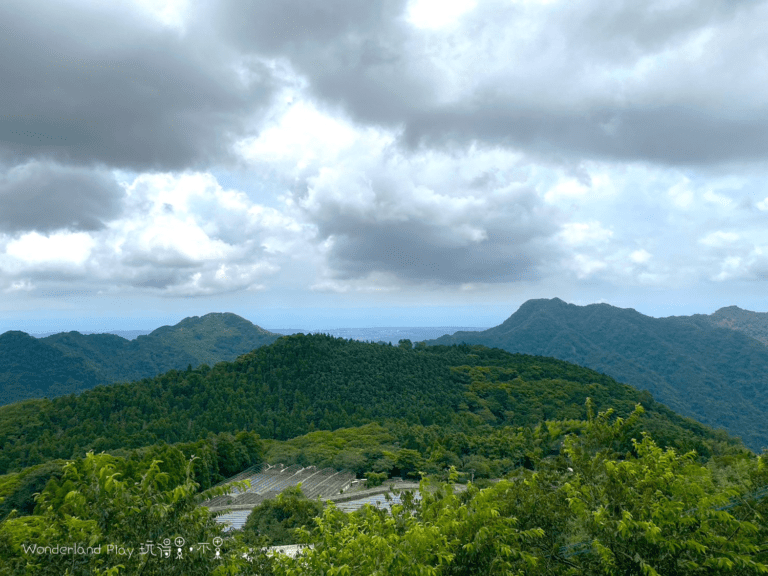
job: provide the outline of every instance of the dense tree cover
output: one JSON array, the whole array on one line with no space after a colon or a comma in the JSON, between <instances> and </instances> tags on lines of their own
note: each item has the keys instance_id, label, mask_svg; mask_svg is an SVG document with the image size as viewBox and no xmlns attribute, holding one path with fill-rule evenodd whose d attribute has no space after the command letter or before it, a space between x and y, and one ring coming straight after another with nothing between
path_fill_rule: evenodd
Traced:
<instances>
[{"instance_id":1,"label":"dense tree cover","mask_svg":"<svg viewBox=\"0 0 768 576\"><path fill-rule=\"evenodd\" d=\"M78 332L59 333L38 340L22 332L7 332L0 336L0 405L30 398L56 397L111 383L131 381L151 377L169 370L233 360L239 355L275 341L280 336L267 331L234 314L213 313L200 317L186 318L176 325L160 327L148 335L129 340L110 334L83 335Z\"/></svg>"},{"instance_id":2,"label":"dense tree cover","mask_svg":"<svg viewBox=\"0 0 768 576\"><path fill-rule=\"evenodd\" d=\"M693 453L681 454L672 449L662 450L646 435L633 441L637 455L617 453L613 447L625 444L640 415L640 409L628 419L611 421L611 411L595 416L591 412L583 436L568 435L562 455L542 461L536 470L519 469L514 475L482 491L471 485L465 494L455 495L447 483L433 487L425 480L421 487L422 500L393 507L392 517L370 507L348 515L330 505L318 520L315 532L301 531L296 536L315 546L298 558L279 557L272 568L280 576L335 574L389 574L474 575L497 574L556 575L606 574L617 575L768 574L768 499L755 496L754 488L768 484L768 453L758 459L745 455L738 461L738 482L723 485L711 468L697 462Z\"/></svg>"},{"instance_id":3,"label":"dense tree cover","mask_svg":"<svg viewBox=\"0 0 768 576\"><path fill-rule=\"evenodd\" d=\"M63 460L56 460L30 467L18 473L11 473L0 476L0 519L6 518L14 509L21 515L29 515L33 513L35 505L34 496L42 491L50 480L60 478L63 473L63 468L67 461Z\"/></svg>"},{"instance_id":4,"label":"dense tree cover","mask_svg":"<svg viewBox=\"0 0 768 576\"><path fill-rule=\"evenodd\" d=\"M186 318L174 326L163 326L144 336L140 336L136 339L137 345L154 345L160 343L185 352L194 358L193 367L202 364L213 365L221 361L230 361L242 354L265 345L273 343L280 335L266 330L235 314L229 313L210 313L200 317L195 316Z\"/></svg>"},{"instance_id":5,"label":"dense tree cover","mask_svg":"<svg viewBox=\"0 0 768 576\"><path fill-rule=\"evenodd\" d=\"M484 489L470 482L465 493L455 494L450 484L459 478L455 469L450 470L447 484L426 477L420 485L420 501L404 495L402 504L393 506L391 515L368 506L352 514L305 500L295 488L256 510L242 532L226 535L207 510L195 505L210 494L198 494L193 477L193 461L176 463L186 472L174 476L163 473L157 459L131 468L127 459L106 454L90 455L66 465L61 478L51 481L38 498L34 516L11 517L0 523L0 570L5 574L248 574L265 576L332 575L484 575L488 574L565 575L597 574L616 575L768 574L768 452L758 458L748 452L700 461L694 454L659 448L647 433L636 437L637 425L645 421L639 404L627 419L615 418L612 409L596 415L591 400L586 401L584 421L549 422L539 430L581 430L565 436L560 453L539 459L530 467L517 467L507 478ZM179 561L138 553L141 544L179 536L189 543L211 542L222 537L219 556L183 549ZM100 554L58 555L30 553L30 546L69 546L77 542L104 547ZM298 557L269 556L259 549L268 543L289 541L313 544ZM121 545L138 551L130 557L106 553L106 545Z\"/></svg>"},{"instance_id":6,"label":"dense tree cover","mask_svg":"<svg viewBox=\"0 0 768 576\"><path fill-rule=\"evenodd\" d=\"M0 570L3 574L48 575L123 574L164 575L226 574L229 542L220 544L219 559L215 555L216 539L223 536L221 527L207 510L197 505L207 497L226 493L226 488L214 488L201 494L192 477L193 460L182 466L183 481L173 483L169 475L161 471L158 460L147 466L130 470L125 459L104 454L96 455L89 453L85 458L66 464L61 480L50 482L37 499L36 515L17 517L13 515L0 523Z\"/></svg>"},{"instance_id":7,"label":"dense tree cover","mask_svg":"<svg viewBox=\"0 0 768 576\"><path fill-rule=\"evenodd\" d=\"M549 358L527 356L479 346L393 347L344 340L322 335L282 337L273 344L253 351L232 362L181 371L173 370L155 378L127 384L98 387L75 396L24 402L0 408L0 472L12 471L59 458L81 457L85 452L136 448L162 443L192 442L211 433L253 431L263 438L286 439L317 430L329 430L395 420L402 426L438 426L455 434L470 434L479 427L531 426L543 419L585 418L583 400L591 395L599 408L610 405L625 417L639 401L646 407L649 430L662 445L696 450L704 456L738 448L738 443L726 435L680 417L645 394L588 369ZM407 453L395 455L406 474L415 474L415 458Z\"/></svg>"},{"instance_id":8,"label":"dense tree cover","mask_svg":"<svg viewBox=\"0 0 768 576\"><path fill-rule=\"evenodd\" d=\"M687 317L679 317L682 319L687 319L698 324L708 324L739 331L765 344L768 344L768 313L761 313L741 309L736 306L729 306L720 309L709 315L701 314L697 314Z\"/></svg>"},{"instance_id":9,"label":"dense tree cover","mask_svg":"<svg viewBox=\"0 0 768 576\"><path fill-rule=\"evenodd\" d=\"M169 484L176 485L182 483L185 477L186 462L193 458L192 478L201 490L205 490L244 470L259 465L264 459L264 445L257 435L251 432L241 432L236 435L222 433L189 443L180 443L173 445L159 444L138 449L128 450L120 449L112 451L112 455L121 458L124 463L123 473L133 477L140 470L148 468L152 462L157 461L160 472L167 476ZM21 515L31 515L35 509L34 495L41 492L50 481L56 481L62 477L66 460L57 460L31 467L17 473L10 473L0 477L0 519L4 518L14 509Z\"/></svg>"},{"instance_id":10,"label":"dense tree cover","mask_svg":"<svg viewBox=\"0 0 768 576\"><path fill-rule=\"evenodd\" d=\"M740 331L721 327L717 323L724 320L703 321L694 317L650 318L630 309L621 309L605 304L577 306L556 299L529 300L501 325L481 332L459 332L426 343L449 345L463 342L501 348L506 351L554 357L605 373L640 390L649 390L656 399L678 412L716 428L721 427L742 438L746 445L757 452L768 445L768 428L764 425L768 416L768 347Z\"/></svg>"},{"instance_id":11,"label":"dense tree cover","mask_svg":"<svg viewBox=\"0 0 768 576\"><path fill-rule=\"evenodd\" d=\"M314 519L322 513L324 506L320 501L307 499L301 490L300 486L286 488L275 500L268 500L255 507L249 515L245 524L242 529L244 542L260 546L277 546L295 543L295 530L301 528L312 534L315 529Z\"/></svg>"},{"instance_id":12,"label":"dense tree cover","mask_svg":"<svg viewBox=\"0 0 768 576\"><path fill-rule=\"evenodd\" d=\"M38 398L50 394L61 395L91 388L104 382L84 358L68 356L60 350L43 343L23 332L10 331L0 335L0 406L28 398Z\"/></svg>"}]
</instances>

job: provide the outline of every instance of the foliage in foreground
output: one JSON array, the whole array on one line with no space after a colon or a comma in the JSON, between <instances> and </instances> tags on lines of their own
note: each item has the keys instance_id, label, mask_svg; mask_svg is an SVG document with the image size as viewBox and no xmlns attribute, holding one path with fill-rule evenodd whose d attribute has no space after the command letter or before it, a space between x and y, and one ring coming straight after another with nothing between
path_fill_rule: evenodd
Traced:
<instances>
[{"instance_id":1,"label":"foliage in foreground","mask_svg":"<svg viewBox=\"0 0 768 576\"><path fill-rule=\"evenodd\" d=\"M422 502L393 506L392 517L370 507L349 516L330 506L318 521L318 536L303 535L316 546L297 559L282 557L277 560L273 573L283 576L334 574L409 575L413 574L450 575L513 574L542 575L604 574L609 575L768 574L768 499L748 495L758 485L768 484L768 453L744 466L739 488L725 488L711 468L696 462L695 455L660 449L647 435L635 441L637 456L616 454L607 448L629 428L640 413L640 408L628 420L611 422L611 411L589 418L587 435L567 438L562 456L532 472L523 470L481 492L471 486L466 494L455 495L446 483L430 490L429 482L421 482Z\"/></svg>"},{"instance_id":2,"label":"foliage in foreground","mask_svg":"<svg viewBox=\"0 0 768 576\"><path fill-rule=\"evenodd\" d=\"M296 541L314 545L296 558L267 555L258 549L266 543L255 519L250 524L255 533L226 537L207 510L195 506L200 500L189 468L182 484L167 483L155 461L139 475L123 480L117 475L122 459L103 454L67 464L62 480L50 484L39 497L35 516L8 518L0 526L0 572L11 574L259 574L263 576L400 575L466 576L477 575L625 575L768 574L768 500L759 489L768 485L768 452L758 458L747 454L701 463L694 454L659 448L647 434L633 440L634 451L619 451L641 417L641 406L627 419L613 418L612 410L595 415L588 401L588 418L580 435L567 435L560 455L537 462L533 470L522 468L483 491L471 483L463 494L454 493L451 484L422 479L419 502L407 496L388 513L368 506L350 515L329 504L311 525L290 515L307 515L305 507L285 507L284 527L305 525L292 533ZM182 560L137 556L140 542L183 536L187 542L211 541L217 536L224 538L219 555L186 553ZM25 553L20 544L54 545L75 543L120 544L138 549L130 559L107 554L59 558ZM281 501L301 501L287 493ZM457 480L452 468L448 480Z\"/></svg>"},{"instance_id":3,"label":"foliage in foreground","mask_svg":"<svg viewBox=\"0 0 768 576\"><path fill-rule=\"evenodd\" d=\"M37 498L37 514L19 517L14 512L0 524L0 572L4 574L56 575L105 574L209 574L222 567L222 559L216 559L212 541L223 536L221 527L207 509L197 506L203 498L226 493L228 488L214 488L200 494L192 476L193 458L187 464L185 478L180 484L169 484L169 475L160 471L160 462L156 460L135 476L124 476L127 466L126 460L105 454L89 454L85 458L67 463L60 480L51 482ZM208 543L208 550L200 550L201 543Z\"/></svg>"}]
</instances>

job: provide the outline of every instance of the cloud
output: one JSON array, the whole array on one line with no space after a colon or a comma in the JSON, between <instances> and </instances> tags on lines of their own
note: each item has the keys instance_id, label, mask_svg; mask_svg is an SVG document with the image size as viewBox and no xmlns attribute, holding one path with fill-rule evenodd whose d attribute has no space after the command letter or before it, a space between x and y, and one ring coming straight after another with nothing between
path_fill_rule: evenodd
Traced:
<instances>
[{"instance_id":1,"label":"cloud","mask_svg":"<svg viewBox=\"0 0 768 576\"><path fill-rule=\"evenodd\" d=\"M739 236L737 233L720 231L719 230L714 232L709 233L705 237L700 239L699 242L707 246L718 247L726 246L738 240Z\"/></svg>"},{"instance_id":2,"label":"cloud","mask_svg":"<svg viewBox=\"0 0 768 576\"><path fill-rule=\"evenodd\" d=\"M12 0L0 5L0 21L8 23L0 67L0 265L0 288L20 296L83 288L181 298L264 291L333 298L333 294L465 298L549 290L551 286L634 287L736 282L768 277L763 157L768 153L765 78L759 73L768 54L764 39L768 2L674 2L493 0L434 3L430 0L303 0L114 2L55 0L44 6Z\"/></svg>"},{"instance_id":3,"label":"cloud","mask_svg":"<svg viewBox=\"0 0 768 576\"><path fill-rule=\"evenodd\" d=\"M409 23L417 27L431 29L444 27L455 23L466 13L474 9L477 3L475 0L444 0L440 1L432 0L417 0L409 2L407 10L407 19Z\"/></svg>"},{"instance_id":4,"label":"cloud","mask_svg":"<svg viewBox=\"0 0 768 576\"><path fill-rule=\"evenodd\" d=\"M33 161L12 168L0 176L0 230L16 232L33 230L47 232L63 229L80 230L97 230L104 227L105 222L119 215L123 190L108 171L101 169L94 170L64 166L56 164Z\"/></svg>"},{"instance_id":5,"label":"cloud","mask_svg":"<svg viewBox=\"0 0 768 576\"><path fill-rule=\"evenodd\" d=\"M95 242L88 234L80 232L76 233L56 233L49 236L44 236L32 231L8 243L6 247L6 254L22 261L28 265L49 264L57 265L64 264L82 265L87 261L93 249Z\"/></svg>"},{"instance_id":6,"label":"cloud","mask_svg":"<svg viewBox=\"0 0 768 576\"><path fill-rule=\"evenodd\" d=\"M563 229L560 235L564 242L573 246L585 244L607 242L613 235L613 231L605 228L597 221L583 223L575 222L564 224Z\"/></svg>"},{"instance_id":7,"label":"cloud","mask_svg":"<svg viewBox=\"0 0 768 576\"><path fill-rule=\"evenodd\" d=\"M288 189L284 196L287 211L317 230L316 242L322 245L323 269L315 286L338 291L365 281L380 288L395 278L407 284L450 284L515 282L536 277L542 264L554 257L555 250L547 242L557 232L557 212L547 207L532 187L526 185L523 166L515 155L492 149L471 150L468 160L457 163L454 156L444 153L405 154L395 146L396 134L389 131L358 127L339 116L333 119L316 108L298 104L287 108L260 136L241 143L239 149L244 158L255 165L267 162L278 168ZM288 129L301 121L303 130Z\"/></svg>"},{"instance_id":8,"label":"cloud","mask_svg":"<svg viewBox=\"0 0 768 576\"><path fill-rule=\"evenodd\" d=\"M213 177L203 173L188 172L178 175L167 174L141 175L131 179L120 173L114 175L124 193L121 215L98 229L80 232L62 231L44 234L34 231L15 237L6 234L0 244L0 273L14 286L25 288L65 279L69 282L86 284L104 290L132 288L163 296L197 296L229 293L240 290L263 290L264 280L280 271L282 263L306 252L313 232L275 209L255 203L242 193L221 188Z\"/></svg>"},{"instance_id":9,"label":"cloud","mask_svg":"<svg viewBox=\"0 0 768 576\"><path fill-rule=\"evenodd\" d=\"M76 2L71 0L47 1L43 11L37 3L10 0L0 5L0 20L9 23L4 38L0 73L4 87L0 95L0 154L7 164L18 164L33 159L88 166L99 164L127 169L160 171L204 166L231 158L230 148L233 141L250 130L248 119L269 104L274 87L270 71L262 61L234 54L203 29L190 27L184 34L171 27L153 25L144 12L129 3Z\"/></svg>"},{"instance_id":10,"label":"cloud","mask_svg":"<svg viewBox=\"0 0 768 576\"><path fill-rule=\"evenodd\" d=\"M666 165L696 165L761 160L767 152L764 80L752 72L761 67L768 50L760 39L767 8L766 2L678 2L672 5L640 5L631 1L551 2L458 2L456 11L446 7L413 20L423 2L254 2L244 8L241 3L229 0L214 4L206 14L222 37L244 52L287 58L300 76L306 79L312 95L328 105L340 107L357 122L402 130L402 141L410 147L443 148L477 141L529 152L551 161L560 158L643 160ZM453 23L449 26L440 21L443 16ZM441 26L424 28L428 21Z\"/></svg>"},{"instance_id":11,"label":"cloud","mask_svg":"<svg viewBox=\"0 0 768 576\"><path fill-rule=\"evenodd\" d=\"M647 262L651 259L652 255L644 249L634 250L630 255L630 260L637 264L643 264Z\"/></svg>"}]
</instances>

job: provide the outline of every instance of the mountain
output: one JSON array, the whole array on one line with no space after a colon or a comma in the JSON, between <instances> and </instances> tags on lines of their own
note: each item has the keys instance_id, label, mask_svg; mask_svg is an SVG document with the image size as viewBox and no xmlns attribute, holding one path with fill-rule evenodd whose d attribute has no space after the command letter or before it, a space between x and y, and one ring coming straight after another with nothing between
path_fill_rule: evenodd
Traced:
<instances>
[{"instance_id":1,"label":"mountain","mask_svg":"<svg viewBox=\"0 0 768 576\"><path fill-rule=\"evenodd\" d=\"M196 359L194 366L204 363L212 366L221 361L232 360L244 353L275 341L280 335L268 331L235 314L229 313L210 313L202 317L189 317L174 326L162 326L146 336L136 337L137 346L163 344L182 351Z\"/></svg>"},{"instance_id":2,"label":"mountain","mask_svg":"<svg viewBox=\"0 0 768 576\"><path fill-rule=\"evenodd\" d=\"M111 334L119 336L128 340L132 340L141 335L146 335L150 333L150 330L110 330L112 331L100 332L83 332L84 335L93 334ZM47 332L43 333L30 333L29 335L39 339L60 333L58 332Z\"/></svg>"},{"instance_id":3,"label":"mountain","mask_svg":"<svg viewBox=\"0 0 768 576\"><path fill-rule=\"evenodd\" d=\"M10 331L0 335L0 404L6 404L25 398L42 397L48 395L61 395L93 387L103 382L94 367L81 357L72 357L59 349L43 343L23 332L17 331Z\"/></svg>"},{"instance_id":4,"label":"mountain","mask_svg":"<svg viewBox=\"0 0 768 576\"><path fill-rule=\"evenodd\" d=\"M0 336L0 405L31 398L55 397L92 388L98 385L138 380L154 376L172 369L180 369L234 359L239 355L275 341L281 335L271 333L234 314L228 313L213 313L200 317L189 317L174 326L164 326L131 341L113 334L83 334L73 331L36 339L22 332L7 332Z\"/></svg>"},{"instance_id":5,"label":"mountain","mask_svg":"<svg viewBox=\"0 0 768 576\"><path fill-rule=\"evenodd\" d=\"M588 369L555 359L514 354L481 346L396 346L358 342L321 335L286 336L228 362L186 370L175 370L133 383L98 387L80 394L46 400L31 400L0 408L0 474L59 458L81 457L88 449L96 452L143 447L159 443L194 442L213 433L254 432L267 439L284 440L314 431L354 427L373 422L388 422L397 429L416 426L403 448L413 448L443 428L452 430L452 440L441 449L454 451L454 460L472 452L472 436L486 429L499 431L493 443L494 458L513 458L513 446L526 440L511 427L533 428L545 421L587 419L586 398L591 398L597 410L615 409L618 415L626 418L640 402L646 411L634 436L639 439L643 429L662 445L707 456L725 449L744 449L740 442L677 414L645 393ZM547 433L556 439L567 427Z\"/></svg>"},{"instance_id":6,"label":"mountain","mask_svg":"<svg viewBox=\"0 0 768 576\"><path fill-rule=\"evenodd\" d=\"M451 336L444 336L426 343L447 345L463 342L495 347L511 352L550 356L597 370L638 389L650 391L654 397L676 411L713 427L721 427L742 438L747 446L758 451L768 443L768 347L746 334L746 328L732 329L733 325L746 326L748 322L729 318L754 318L734 313L731 309L720 310L709 318L684 317L652 318L631 309L623 309L605 304L578 306L556 299L528 300L501 325L480 332L458 332ZM752 322L752 331L757 331L758 322Z\"/></svg>"},{"instance_id":7,"label":"mountain","mask_svg":"<svg viewBox=\"0 0 768 576\"><path fill-rule=\"evenodd\" d=\"M720 309L710 315L699 314L687 317L683 316L676 318L687 319L701 325L704 324L726 328L740 332L757 340L768 345L768 313L761 313L745 310L735 306L728 306Z\"/></svg>"}]
</instances>

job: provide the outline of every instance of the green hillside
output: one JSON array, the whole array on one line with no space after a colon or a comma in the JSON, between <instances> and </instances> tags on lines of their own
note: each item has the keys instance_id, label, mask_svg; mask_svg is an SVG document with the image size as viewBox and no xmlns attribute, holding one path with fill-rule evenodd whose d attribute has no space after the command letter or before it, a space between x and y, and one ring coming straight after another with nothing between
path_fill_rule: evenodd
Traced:
<instances>
[{"instance_id":1,"label":"green hillside","mask_svg":"<svg viewBox=\"0 0 768 576\"><path fill-rule=\"evenodd\" d=\"M255 348L274 342L280 335L269 332L234 314L228 313L212 313L204 316L187 318L174 326L164 326L147 335L130 340L109 334L84 335L77 332L59 333L38 340L22 332L8 332L0 336L0 405L32 398L55 397L92 388L98 385L132 381L154 376L173 369L184 369L188 366L196 367L204 363L211 365L224 360L233 360L238 356Z\"/></svg>"},{"instance_id":2,"label":"green hillside","mask_svg":"<svg viewBox=\"0 0 768 576\"><path fill-rule=\"evenodd\" d=\"M168 373L134 383L105 386L53 400L33 400L0 408L0 467L9 473L0 476L0 574L95 574L300 576L304 574L432 574L436 576L511 574L570 576L578 574L758 574L767 572L768 452L758 458L731 436L680 416L645 393L589 369L552 358L511 353L478 345L429 346L402 341L399 346L364 343L321 335L284 337L229 362ZM367 506L349 515L334 506L307 501L295 488L257 506L241 531L225 532L204 502L231 489L212 485L266 462L350 469L375 486L389 477L422 478L419 501L406 494L390 513ZM141 554L137 543L178 540L191 544L170 561L161 555ZM261 548L277 541L312 543L304 558L269 555ZM61 555L46 551L82 542L102 552ZM135 549L133 555L114 553L115 543ZM455 482L467 484L466 490L454 494Z\"/></svg>"},{"instance_id":3,"label":"green hillside","mask_svg":"<svg viewBox=\"0 0 768 576\"><path fill-rule=\"evenodd\" d=\"M641 390L648 390L659 400L677 412L714 427L721 427L742 438L747 446L757 451L768 443L768 347L739 331L714 325L709 322L692 322L689 317L651 318L630 309L621 309L605 304L577 306L556 299L529 300L501 325L481 332L460 332L427 342L433 344L471 343L500 348L507 351L555 357L600 371Z\"/></svg>"},{"instance_id":4,"label":"green hillside","mask_svg":"<svg viewBox=\"0 0 768 576\"><path fill-rule=\"evenodd\" d=\"M68 394L90 388L104 382L93 365L83 358L70 356L58 349L43 343L23 332L17 331L10 331L0 335L0 404L7 404L26 398Z\"/></svg>"},{"instance_id":5,"label":"green hillside","mask_svg":"<svg viewBox=\"0 0 768 576\"><path fill-rule=\"evenodd\" d=\"M213 365L221 361L230 361L244 353L273 342L282 335L266 330L237 315L230 313L210 313L200 317L189 317L174 326L163 326L144 336L139 336L135 341L137 346L153 346L160 343L184 352L194 358L193 367L202 364Z\"/></svg>"},{"instance_id":6,"label":"green hillside","mask_svg":"<svg viewBox=\"0 0 768 576\"><path fill-rule=\"evenodd\" d=\"M625 417L640 402L647 409L642 424L659 442L685 450L696 449L702 456L739 446L738 442L672 412L648 395L594 371L554 359L512 354L479 346L397 347L338 339L323 335L285 337L226 363L173 372L132 383L98 387L75 396L24 402L0 408L0 473L59 458L81 457L87 450L100 451L197 440L210 433L252 431L264 438L286 439L317 430L332 430L375 422L396 421L408 425L448 427L456 433L473 434L480 427L534 427L546 420L585 419L585 399L590 396L598 409L612 408Z\"/></svg>"},{"instance_id":7,"label":"green hillside","mask_svg":"<svg viewBox=\"0 0 768 576\"><path fill-rule=\"evenodd\" d=\"M736 306L728 306L720 309L710 315L699 314L688 317L676 317L682 319L687 319L700 325L705 324L726 328L740 332L757 340L764 344L768 344L768 313L760 313L742 309Z\"/></svg>"}]
</instances>

